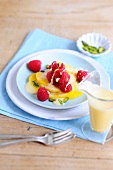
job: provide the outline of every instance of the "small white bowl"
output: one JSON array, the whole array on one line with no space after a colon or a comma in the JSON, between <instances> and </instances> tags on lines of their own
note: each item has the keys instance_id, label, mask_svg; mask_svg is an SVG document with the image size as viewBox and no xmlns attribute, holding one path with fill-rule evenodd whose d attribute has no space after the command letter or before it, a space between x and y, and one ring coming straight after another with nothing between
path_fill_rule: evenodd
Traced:
<instances>
[{"instance_id":1,"label":"small white bowl","mask_svg":"<svg viewBox=\"0 0 113 170\"><path fill-rule=\"evenodd\" d=\"M97 57L102 56L108 53L111 49L111 44L108 38L98 33L95 33L91 32L93 33L88 33L81 36L77 41L77 46L80 51L84 54L92 57ZM82 41L86 42L88 45L93 46L97 48L101 47L100 46L105 48L105 49L102 53L94 54L93 54L89 52L84 50L83 47Z\"/></svg>"}]
</instances>

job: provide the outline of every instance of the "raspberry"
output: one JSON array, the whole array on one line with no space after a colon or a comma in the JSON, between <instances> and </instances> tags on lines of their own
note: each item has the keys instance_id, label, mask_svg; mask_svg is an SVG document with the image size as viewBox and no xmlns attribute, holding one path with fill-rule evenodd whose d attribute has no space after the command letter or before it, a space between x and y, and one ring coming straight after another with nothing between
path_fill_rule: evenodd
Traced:
<instances>
[{"instance_id":1,"label":"raspberry","mask_svg":"<svg viewBox=\"0 0 113 170\"><path fill-rule=\"evenodd\" d=\"M51 68L54 72L54 70L59 69L65 70L63 69L65 69L65 65L64 64L60 62L58 63L55 61L53 61L51 65L48 67Z\"/></svg>"},{"instance_id":2,"label":"raspberry","mask_svg":"<svg viewBox=\"0 0 113 170\"><path fill-rule=\"evenodd\" d=\"M70 76L65 70L64 72L63 70L62 75L58 82L60 83L64 83L64 82L68 83L70 78Z\"/></svg>"},{"instance_id":3,"label":"raspberry","mask_svg":"<svg viewBox=\"0 0 113 170\"><path fill-rule=\"evenodd\" d=\"M57 62L55 61L54 60L50 66L50 69L51 67L53 71L57 69L59 66Z\"/></svg>"},{"instance_id":4,"label":"raspberry","mask_svg":"<svg viewBox=\"0 0 113 170\"><path fill-rule=\"evenodd\" d=\"M66 92L66 93L71 91L72 89L72 85L67 83L60 83L59 82L58 87L62 92Z\"/></svg>"},{"instance_id":5,"label":"raspberry","mask_svg":"<svg viewBox=\"0 0 113 170\"><path fill-rule=\"evenodd\" d=\"M77 73L77 81L80 82L88 75L88 72L84 70L79 70Z\"/></svg>"},{"instance_id":6,"label":"raspberry","mask_svg":"<svg viewBox=\"0 0 113 170\"><path fill-rule=\"evenodd\" d=\"M41 68L41 64L42 64L40 60L33 60L29 62L28 65L27 65L30 70L34 72L39 72Z\"/></svg>"},{"instance_id":7,"label":"raspberry","mask_svg":"<svg viewBox=\"0 0 113 170\"><path fill-rule=\"evenodd\" d=\"M63 69L59 69L55 71L54 78L54 82L58 83L56 82L61 83L65 83L63 82L67 83L69 81L70 77L70 76L67 72L62 70Z\"/></svg>"},{"instance_id":8,"label":"raspberry","mask_svg":"<svg viewBox=\"0 0 113 170\"><path fill-rule=\"evenodd\" d=\"M62 76L62 69L59 69L55 71L54 74L54 81L56 82L60 81L59 80Z\"/></svg>"},{"instance_id":9,"label":"raspberry","mask_svg":"<svg viewBox=\"0 0 113 170\"><path fill-rule=\"evenodd\" d=\"M51 69L47 74L46 76L50 84L53 74L53 71Z\"/></svg>"},{"instance_id":10,"label":"raspberry","mask_svg":"<svg viewBox=\"0 0 113 170\"><path fill-rule=\"evenodd\" d=\"M47 88L40 87L38 90L37 94L37 98L41 101L45 101L49 99L49 94L47 90L45 89Z\"/></svg>"}]
</instances>

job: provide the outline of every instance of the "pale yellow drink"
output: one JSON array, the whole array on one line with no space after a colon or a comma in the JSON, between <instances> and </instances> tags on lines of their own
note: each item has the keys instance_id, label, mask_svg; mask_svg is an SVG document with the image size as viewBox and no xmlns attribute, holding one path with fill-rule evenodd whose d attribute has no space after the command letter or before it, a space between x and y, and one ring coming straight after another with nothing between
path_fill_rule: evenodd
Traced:
<instances>
[{"instance_id":1,"label":"pale yellow drink","mask_svg":"<svg viewBox=\"0 0 113 170\"><path fill-rule=\"evenodd\" d=\"M83 91L86 95L88 99L89 106L90 120L90 125L94 131L99 132L103 132L109 128L113 122L113 90L102 88L104 87L100 87L103 85L102 77L103 79L103 71L101 70L95 70L91 72L79 83L78 89L79 91ZM109 80L108 83L109 85ZM87 134L86 135L87 137Z\"/></svg>"},{"instance_id":2,"label":"pale yellow drink","mask_svg":"<svg viewBox=\"0 0 113 170\"><path fill-rule=\"evenodd\" d=\"M92 127L94 131L101 132L103 132L108 129L111 124L111 123L113 119L113 91L102 88L98 86L95 86L94 89L94 91L92 91L93 95L88 95L89 106L90 116L90 121L91 127ZM93 90L93 85L91 85L91 89Z\"/></svg>"}]
</instances>

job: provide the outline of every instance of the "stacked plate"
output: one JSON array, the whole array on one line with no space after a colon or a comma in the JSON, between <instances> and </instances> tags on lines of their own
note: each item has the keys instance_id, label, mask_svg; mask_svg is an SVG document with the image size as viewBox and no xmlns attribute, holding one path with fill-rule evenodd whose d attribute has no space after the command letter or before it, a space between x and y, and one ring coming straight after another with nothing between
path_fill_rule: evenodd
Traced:
<instances>
[{"instance_id":1,"label":"stacked plate","mask_svg":"<svg viewBox=\"0 0 113 170\"><path fill-rule=\"evenodd\" d=\"M66 120L78 118L84 116L88 114L88 108L87 99L85 95L82 95L82 96L72 100L67 101L64 105L56 106L51 102L48 101L42 102L38 100L33 96L35 95L30 94L25 90L25 86L28 80L29 75L32 73L26 66L29 60L37 59L42 61L42 69L44 69L47 64L51 64L54 61L59 61L69 65L75 68L82 68L90 72L96 69L102 70L104 72L103 73L100 77L101 86L109 88L109 77L108 75L99 63L98 63L93 59L75 51L67 50L61 50L57 49L55 50L50 50L38 52L25 57L15 64L11 69L7 77L6 84L6 89L11 100L20 108L28 113L42 118L56 120Z\"/></svg>"}]
</instances>

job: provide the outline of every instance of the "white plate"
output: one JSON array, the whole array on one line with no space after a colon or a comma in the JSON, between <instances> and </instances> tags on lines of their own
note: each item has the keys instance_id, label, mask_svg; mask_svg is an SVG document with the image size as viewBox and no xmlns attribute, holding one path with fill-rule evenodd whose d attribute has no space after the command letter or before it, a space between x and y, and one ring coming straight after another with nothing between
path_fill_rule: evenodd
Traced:
<instances>
[{"instance_id":1,"label":"white plate","mask_svg":"<svg viewBox=\"0 0 113 170\"><path fill-rule=\"evenodd\" d=\"M46 51L42 51L28 56L22 59L12 67L12 68L9 72L6 82L6 89L11 100L19 107L25 111L33 115L44 118L48 119L61 120L72 119L80 117L85 115L88 114L88 107L87 102L83 102L85 103L81 106L83 107L77 106L77 107L72 109L68 109L56 110L43 108L33 103L32 103L25 98L19 92L16 83L16 76L20 67L21 66L30 59L34 57L34 56L38 56L41 57L47 54L51 57L53 53L59 54L59 53L72 55L78 58L80 58L79 57L84 59L89 62L92 66L92 68L99 69L103 70L103 74L101 76L101 81L103 86L105 87L109 87L109 77L108 75L101 66L101 65L94 60L79 53L74 51L68 50L48 50ZM50 62L53 61L52 57L51 59L50 57ZM92 71L91 69L90 71ZM85 65L84 66L85 68Z\"/></svg>"},{"instance_id":2,"label":"white plate","mask_svg":"<svg viewBox=\"0 0 113 170\"><path fill-rule=\"evenodd\" d=\"M25 98L32 102L33 103L46 108L55 109L67 109L71 108L84 104L87 100L86 95L83 94L83 95L74 99L70 100L69 100L63 105L54 105L53 102L49 102L48 100L44 102L38 100L35 93L34 95L27 92L25 88L27 82L29 77L33 72L30 71L27 67L27 65L29 61L27 61L21 66L17 74L17 86L19 90ZM75 68L82 68L86 70L87 68L88 72L95 70L95 67L89 62L84 58L67 52L68 51L63 52L59 51L52 51L51 53L49 52L44 53L43 55L39 55L38 53L33 54L33 57L29 59L32 60L41 60L42 64L41 69L44 70L45 70L47 64L49 64L49 65L54 61L59 61L74 67Z\"/></svg>"}]
</instances>

